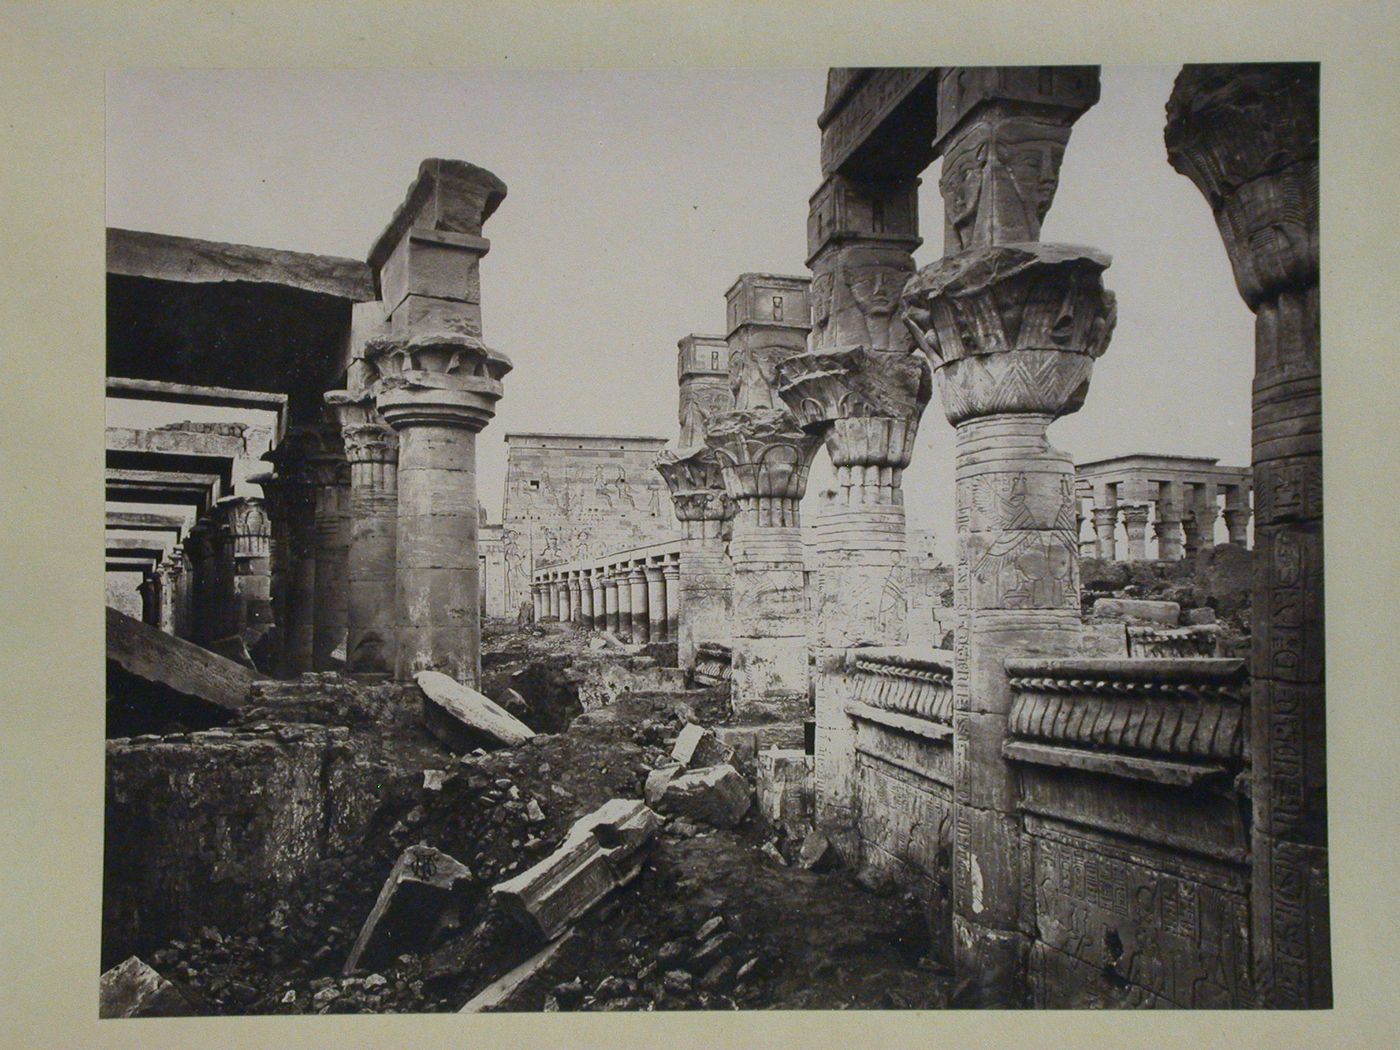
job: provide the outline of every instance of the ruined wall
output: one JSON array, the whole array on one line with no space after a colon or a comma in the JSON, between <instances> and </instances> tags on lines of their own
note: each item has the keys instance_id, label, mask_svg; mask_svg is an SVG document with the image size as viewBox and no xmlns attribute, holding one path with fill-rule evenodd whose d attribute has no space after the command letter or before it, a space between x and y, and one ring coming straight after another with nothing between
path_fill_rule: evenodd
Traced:
<instances>
[{"instance_id":1,"label":"ruined wall","mask_svg":"<svg viewBox=\"0 0 1400 1050\"><path fill-rule=\"evenodd\" d=\"M531 598L530 586L532 570L543 565L586 559L679 536L669 493L652 464L665 444L664 438L573 435L507 434L508 454L502 537L505 572L505 608L512 610Z\"/></svg>"},{"instance_id":2,"label":"ruined wall","mask_svg":"<svg viewBox=\"0 0 1400 1050\"><path fill-rule=\"evenodd\" d=\"M514 617L519 610L507 604L506 583L506 563L503 536L503 526L499 524L483 524L480 528L478 539L481 597L484 614L491 617Z\"/></svg>"},{"instance_id":3,"label":"ruined wall","mask_svg":"<svg viewBox=\"0 0 1400 1050\"><path fill-rule=\"evenodd\" d=\"M107 745L104 869L103 967L197 931L204 925L231 928L264 916L275 902L314 889L304 884L321 860L351 848L396 784L384 767L355 757L348 728L286 724L258 732L223 730L112 740Z\"/></svg>"}]
</instances>

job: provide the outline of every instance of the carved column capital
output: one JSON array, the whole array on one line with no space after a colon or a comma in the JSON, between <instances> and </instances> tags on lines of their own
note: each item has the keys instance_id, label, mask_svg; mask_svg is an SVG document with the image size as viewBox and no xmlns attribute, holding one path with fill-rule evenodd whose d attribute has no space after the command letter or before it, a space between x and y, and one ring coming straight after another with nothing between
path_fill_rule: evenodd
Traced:
<instances>
[{"instance_id":1,"label":"carved column capital","mask_svg":"<svg viewBox=\"0 0 1400 1050\"><path fill-rule=\"evenodd\" d=\"M216 511L219 515L220 522L229 528L233 544L233 550L235 558L256 558L268 556L271 527L269 515L262 499L241 496L222 499L216 505Z\"/></svg>"},{"instance_id":2,"label":"carved column capital","mask_svg":"<svg viewBox=\"0 0 1400 1050\"><path fill-rule=\"evenodd\" d=\"M739 518L766 525L798 525L797 508L805 492L810 464L822 439L803 430L789 411L767 409L727 413L711 419L707 431L707 445L716 452L727 494L739 505Z\"/></svg>"},{"instance_id":3,"label":"carved column capital","mask_svg":"<svg viewBox=\"0 0 1400 1050\"><path fill-rule=\"evenodd\" d=\"M825 436L835 465L862 464L907 466L918 424L932 393L931 371L926 358L915 354L884 353L858 348L829 354L806 354L788 359L778 369L778 392L802 428ZM884 426L841 426L857 421Z\"/></svg>"},{"instance_id":4,"label":"carved column capital","mask_svg":"<svg viewBox=\"0 0 1400 1050\"><path fill-rule=\"evenodd\" d=\"M661 452L654 465L670 490L677 519L682 522L707 521L726 521L734 516L737 508L725 489L719 460L714 450L705 445L674 452L668 449Z\"/></svg>"},{"instance_id":5,"label":"carved column capital","mask_svg":"<svg viewBox=\"0 0 1400 1050\"><path fill-rule=\"evenodd\" d=\"M340 428L346 459L352 465L366 463L395 463L398 455L398 440L393 428L386 423L376 410L372 393L366 392L358 396L347 390L336 390L325 393L325 401Z\"/></svg>"},{"instance_id":6,"label":"carved column capital","mask_svg":"<svg viewBox=\"0 0 1400 1050\"><path fill-rule=\"evenodd\" d=\"M1186 65L1179 74L1168 103L1165 136L1169 162L1196 185L1210 204L1226 247L1240 293L1252 310L1284 289L1306 287L1318 281L1318 66L1312 63L1240 65Z\"/></svg>"},{"instance_id":7,"label":"carved column capital","mask_svg":"<svg viewBox=\"0 0 1400 1050\"><path fill-rule=\"evenodd\" d=\"M1054 418L1078 411L1086 398L1093 361L1105 352L1117 318L1114 294L1103 287L1102 273L1112 261L1106 254L1073 246L1022 243L966 251L923 268L904 290L905 315L917 342L938 363L945 414L954 425L976 418L1007 413L1044 415Z\"/></svg>"},{"instance_id":8,"label":"carved column capital","mask_svg":"<svg viewBox=\"0 0 1400 1050\"><path fill-rule=\"evenodd\" d=\"M437 333L400 338L379 337L367 342L366 356L378 369L380 378L375 388L377 411L396 431L419 423L456 427L475 432L482 430L495 415L495 405L503 394L502 379L513 367L508 357L470 336Z\"/></svg>"}]
</instances>

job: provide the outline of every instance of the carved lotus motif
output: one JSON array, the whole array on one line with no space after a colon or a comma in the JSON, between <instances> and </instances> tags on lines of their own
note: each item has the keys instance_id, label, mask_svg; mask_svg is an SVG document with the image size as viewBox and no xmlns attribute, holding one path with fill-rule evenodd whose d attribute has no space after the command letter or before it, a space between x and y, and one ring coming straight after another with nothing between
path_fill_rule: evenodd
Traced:
<instances>
[{"instance_id":1,"label":"carved lotus motif","mask_svg":"<svg viewBox=\"0 0 1400 1050\"><path fill-rule=\"evenodd\" d=\"M502 379L513 367L508 357L471 336L436 333L429 335L403 338L377 337L366 343L366 355L379 370L380 378L376 386L376 402L381 416L396 429L415 423L431 423L481 430L494 416L496 403L504 393Z\"/></svg>"},{"instance_id":2,"label":"carved lotus motif","mask_svg":"<svg viewBox=\"0 0 1400 1050\"><path fill-rule=\"evenodd\" d=\"M732 498L763 497L800 500L805 492L808 469L821 439L804 431L789 411L765 409L725 413L710 420L706 440L718 457L726 490Z\"/></svg>"},{"instance_id":3,"label":"carved lotus motif","mask_svg":"<svg viewBox=\"0 0 1400 1050\"><path fill-rule=\"evenodd\" d=\"M654 465L668 486L678 521L722 521L734 517L735 507L725 490L719 461L713 449L706 446L696 446L674 452L668 449L659 454Z\"/></svg>"}]
</instances>

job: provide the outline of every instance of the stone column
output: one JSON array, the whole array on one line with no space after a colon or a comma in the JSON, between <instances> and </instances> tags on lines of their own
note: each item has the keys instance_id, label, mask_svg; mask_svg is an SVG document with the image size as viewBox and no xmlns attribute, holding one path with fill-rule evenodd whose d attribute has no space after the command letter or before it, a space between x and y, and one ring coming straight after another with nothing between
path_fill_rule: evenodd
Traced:
<instances>
[{"instance_id":1,"label":"stone column","mask_svg":"<svg viewBox=\"0 0 1400 1050\"><path fill-rule=\"evenodd\" d=\"M212 591L210 576L208 533L211 525L206 517L195 520L182 543L190 568L190 586L189 590L190 624L189 639L197 644L206 645L212 638L211 605L210 596Z\"/></svg>"},{"instance_id":2,"label":"stone column","mask_svg":"<svg viewBox=\"0 0 1400 1050\"><path fill-rule=\"evenodd\" d=\"M578 575L579 585L579 621L584 627L589 628L593 627L594 613L594 607L592 581L589 570L580 570Z\"/></svg>"},{"instance_id":3,"label":"stone column","mask_svg":"<svg viewBox=\"0 0 1400 1050\"><path fill-rule=\"evenodd\" d=\"M1194 486L1192 516L1195 527L1197 544L1198 549L1211 549L1215 544L1216 523L1220 513L1218 502L1218 490L1215 482L1207 482Z\"/></svg>"},{"instance_id":4,"label":"stone column","mask_svg":"<svg viewBox=\"0 0 1400 1050\"><path fill-rule=\"evenodd\" d=\"M607 629L607 616L605 590L605 583L603 577L603 570L596 566L590 572L589 579L591 598L591 608L592 612L590 626L597 631Z\"/></svg>"},{"instance_id":5,"label":"stone column","mask_svg":"<svg viewBox=\"0 0 1400 1050\"><path fill-rule=\"evenodd\" d=\"M1184 555L1184 530L1182 522L1182 498L1180 482L1161 482L1159 486L1154 530L1158 543L1158 556L1160 560L1181 560Z\"/></svg>"},{"instance_id":6,"label":"stone column","mask_svg":"<svg viewBox=\"0 0 1400 1050\"><path fill-rule=\"evenodd\" d=\"M568 574L567 584L569 593L570 622L578 624L583 622L582 596L583 592L582 582L576 569Z\"/></svg>"},{"instance_id":7,"label":"stone column","mask_svg":"<svg viewBox=\"0 0 1400 1050\"><path fill-rule=\"evenodd\" d=\"M1224 515L1229 543L1244 548L1248 548L1248 524L1252 513L1249 504L1249 490L1243 486L1231 486L1227 491Z\"/></svg>"},{"instance_id":8,"label":"stone column","mask_svg":"<svg viewBox=\"0 0 1400 1050\"><path fill-rule=\"evenodd\" d=\"M618 581L609 568L603 580L605 599L605 628L615 635L621 637Z\"/></svg>"},{"instance_id":9,"label":"stone column","mask_svg":"<svg viewBox=\"0 0 1400 1050\"><path fill-rule=\"evenodd\" d=\"M646 603L648 615L649 640L653 642L664 642L668 640L666 608L666 581L662 566L658 564L645 566Z\"/></svg>"},{"instance_id":10,"label":"stone column","mask_svg":"<svg viewBox=\"0 0 1400 1050\"><path fill-rule=\"evenodd\" d=\"M166 633L175 634L177 617L177 597L182 569L180 551L174 547L165 556L157 569L160 584L158 618L157 626Z\"/></svg>"},{"instance_id":11,"label":"stone column","mask_svg":"<svg viewBox=\"0 0 1400 1050\"><path fill-rule=\"evenodd\" d=\"M803 431L790 412L770 407L721 414L711 419L706 440L717 456L726 492L737 508L729 547L733 568L732 704L736 717L786 721L801 721L808 709L808 664L801 529L799 507L806 488L810 464L821 439Z\"/></svg>"},{"instance_id":12,"label":"stone column","mask_svg":"<svg viewBox=\"0 0 1400 1050\"><path fill-rule=\"evenodd\" d=\"M708 642L729 646L732 641L732 572L725 535L737 507L725 492L718 458L711 449L701 446L660 453L655 465L668 487L682 532L681 548L674 570L678 579L668 582L668 619L675 610L676 624L670 631L678 646L678 667L692 668L698 644Z\"/></svg>"},{"instance_id":13,"label":"stone column","mask_svg":"<svg viewBox=\"0 0 1400 1050\"><path fill-rule=\"evenodd\" d=\"M681 606L680 583L681 575L680 560L677 556L664 562L662 569L665 581L664 593L665 607L666 640L678 643Z\"/></svg>"},{"instance_id":14,"label":"stone column","mask_svg":"<svg viewBox=\"0 0 1400 1050\"><path fill-rule=\"evenodd\" d=\"M1201 189L1216 217L1241 295L1256 317L1252 468L1256 514L1252 618L1252 943L1258 1005L1271 1008L1327 1008L1332 1006L1326 796L1318 211L1318 68L1314 63L1184 67L1167 108L1166 140L1169 160Z\"/></svg>"},{"instance_id":15,"label":"stone column","mask_svg":"<svg viewBox=\"0 0 1400 1050\"><path fill-rule=\"evenodd\" d=\"M348 617L348 556L350 525L349 510L350 469L338 427L324 426L315 431L317 443L308 457L315 489L314 540L316 569L314 587L314 616L312 668L317 671L342 669Z\"/></svg>"},{"instance_id":16,"label":"stone column","mask_svg":"<svg viewBox=\"0 0 1400 1050\"><path fill-rule=\"evenodd\" d=\"M271 668L276 655L275 641L270 635L276 625L271 601L270 540L271 524L263 500L246 497L235 497L223 506L225 519L231 530L235 571L233 633L240 635L255 665L260 668Z\"/></svg>"},{"instance_id":17,"label":"stone column","mask_svg":"<svg viewBox=\"0 0 1400 1050\"><path fill-rule=\"evenodd\" d=\"M152 626L159 626L161 602L161 580L156 569L152 568L144 573L142 581L137 588L141 598L142 606L142 622Z\"/></svg>"},{"instance_id":18,"label":"stone column","mask_svg":"<svg viewBox=\"0 0 1400 1050\"><path fill-rule=\"evenodd\" d=\"M326 402L337 415L349 468L349 529L347 559L348 586L346 640L347 671L358 674L393 674L396 662L397 626L395 622L395 599L398 487L397 478L398 440L393 429L376 414L372 398L367 393L358 396L347 390L327 393Z\"/></svg>"},{"instance_id":19,"label":"stone column","mask_svg":"<svg viewBox=\"0 0 1400 1050\"><path fill-rule=\"evenodd\" d=\"M572 622L572 614L571 597L569 582L566 576L561 575L556 582L556 587L558 618L559 622L566 624Z\"/></svg>"},{"instance_id":20,"label":"stone column","mask_svg":"<svg viewBox=\"0 0 1400 1050\"><path fill-rule=\"evenodd\" d=\"M633 604L633 590L630 577L630 570L624 565L615 570L617 580L618 626L617 634L622 640L631 642L638 640L634 637Z\"/></svg>"},{"instance_id":21,"label":"stone column","mask_svg":"<svg viewBox=\"0 0 1400 1050\"><path fill-rule=\"evenodd\" d=\"M924 343L937 361L945 413L957 430L958 559L955 572L954 715L954 859L955 965L960 978L972 979L975 999L989 1005L1023 1005L1025 966L1035 916L1023 911L1022 884L1029 875L1018 807L1016 773L1001 755L1012 694L1002 660L1009 655L1067 655L1077 647L1080 624L1073 460L1048 444L1048 424L1082 406L1094 360L1105 351L1115 318L1113 296L1101 286L1108 258L1085 249L1028 243L968 249L922 270L903 293ZM1023 303L1045 304L1046 309L1020 311Z\"/></svg>"},{"instance_id":22,"label":"stone column","mask_svg":"<svg viewBox=\"0 0 1400 1050\"><path fill-rule=\"evenodd\" d=\"M1148 518L1150 508L1142 503L1122 506L1122 514L1127 540L1127 560L1131 562L1139 562L1148 560L1146 539Z\"/></svg>"},{"instance_id":23,"label":"stone column","mask_svg":"<svg viewBox=\"0 0 1400 1050\"><path fill-rule=\"evenodd\" d=\"M506 197L506 185L488 171L459 160L424 160L402 206L371 249L368 262L377 275L386 323L386 333L367 340L364 357L379 375L373 387L377 411L399 436L395 587L398 636L394 672L401 681L424 669L436 670L474 688L480 684L480 578L475 464L476 436L493 418L511 362L483 342L479 268L491 244L482 235L484 223Z\"/></svg>"},{"instance_id":24,"label":"stone column","mask_svg":"<svg viewBox=\"0 0 1400 1050\"><path fill-rule=\"evenodd\" d=\"M644 644L650 641L650 617L649 613L647 579L644 568L640 565L634 565L629 570L627 580L631 594L632 627L631 634L633 642L637 644Z\"/></svg>"},{"instance_id":25,"label":"stone column","mask_svg":"<svg viewBox=\"0 0 1400 1050\"><path fill-rule=\"evenodd\" d=\"M1118 513L1118 506L1116 502L1108 503L1101 503L1096 495L1096 500L1091 512L1095 534L1095 558L1111 561L1116 559L1116 533Z\"/></svg>"},{"instance_id":26,"label":"stone column","mask_svg":"<svg viewBox=\"0 0 1400 1050\"><path fill-rule=\"evenodd\" d=\"M474 688L480 683L480 638L478 537L479 515L476 497L475 436L488 423L503 392L502 379L511 367L509 360L474 337L443 335L371 341L368 352L382 374L376 393L377 410L399 437L396 561L396 620L399 632L395 676L405 681L421 670L436 670Z\"/></svg>"}]
</instances>

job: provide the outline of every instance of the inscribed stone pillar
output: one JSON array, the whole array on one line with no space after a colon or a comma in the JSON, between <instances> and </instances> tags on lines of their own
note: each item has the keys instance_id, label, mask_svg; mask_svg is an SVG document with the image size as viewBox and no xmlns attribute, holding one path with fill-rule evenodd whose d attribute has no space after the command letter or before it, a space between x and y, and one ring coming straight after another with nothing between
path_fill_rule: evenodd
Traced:
<instances>
[{"instance_id":1,"label":"inscribed stone pillar","mask_svg":"<svg viewBox=\"0 0 1400 1050\"><path fill-rule=\"evenodd\" d=\"M1182 522L1182 503L1181 486L1179 482L1161 482L1159 486L1154 530L1158 543L1158 557L1162 560L1181 560L1184 555L1184 530Z\"/></svg>"},{"instance_id":2,"label":"inscribed stone pillar","mask_svg":"<svg viewBox=\"0 0 1400 1050\"><path fill-rule=\"evenodd\" d=\"M732 641L732 571L726 548L725 532L735 512L735 505L725 492L719 461L711 448L700 446L673 451L661 452L655 464L671 494L674 510L683 532L674 586L668 586L668 619L675 608L678 620L671 633L678 645L678 667L692 668L698 644L708 642L729 646Z\"/></svg>"},{"instance_id":3,"label":"inscribed stone pillar","mask_svg":"<svg viewBox=\"0 0 1400 1050\"><path fill-rule=\"evenodd\" d=\"M950 256L918 272L903 294L912 333L936 365L945 415L956 428L958 554L954 582L957 622L954 633L954 965L969 1002L993 1006L1025 1005L1027 956L1035 922L1034 903L1024 893L1032 861L1022 832L1016 772L1002 755L1012 692L1003 662L1008 655L1067 655L1077 648L1080 630L1074 467L1071 456L1049 445L1046 431L1052 420L1078 410L1086 396L1094 359L1105 351L1116 316L1113 296L1101 285L1108 258L1089 249L1033 243L1051 198L1069 124L1097 98L1097 77L1048 68L1020 70L950 70L944 73L939 126L948 126L943 180ZM1028 107L995 93L1022 75L1047 91L1044 106ZM1033 160L1038 178L1023 183L1024 162Z\"/></svg>"},{"instance_id":4,"label":"inscribed stone pillar","mask_svg":"<svg viewBox=\"0 0 1400 1050\"><path fill-rule=\"evenodd\" d=\"M347 391L332 391L325 399L337 415L350 472L347 571L348 579L346 669L355 674L393 674L398 630L394 622L398 493L397 475L398 440L392 428L379 417L368 393L357 396Z\"/></svg>"},{"instance_id":5,"label":"inscribed stone pillar","mask_svg":"<svg viewBox=\"0 0 1400 1050\"><path fill-rule=\"evenodd\" d=\"M706 440L717 456L726 492L737 508L729 548L733 571L732 705L737 718L757 716L773 720L799 720L807 714L808 682L807 626L804 605L804 569L799 506L806 489L809 467L821 439L805 432L787 409L761 408L723 414L710 419Z\"/></svg>"},{"instance_id":6,"label":"inscribed stone pillar","mask_svg":"<svg viewBox=\"0 0 1400 1050\"><path fill-rule=\"evenodd\" d=\"M666 611L666 580L661 565L646 565L645 570L646 603L648 614L649 640L653 642L663 642L668 640Z\"/></svg>"},{"instance_id":7,"label":"inscribed stone pillar","mask_svg":"<svg viewBox=\"0 0 1400 1050\"><path fill-rule=\"evenodd\" d=\"M1150 508L1144 504L1123 505L1122 512L1124 526L1127 537L1127 551L1126 560L1133 562L1147 561L1147 547L1146 543L1147 525Z\"/></svg>"},{"instance_id":8,"label":"inscribed stone pillar","mask_svg":"<svg viewBox=\"0 0 1400 1050\"><path fill-rule=\"evenodd\" d=\"M618 626L616 633L625 641L635 641L633 634L633 611L632 606L633 590L630 577L630 570L624 566L614 570L616 580L617 592Z\"/></svg>"},{"instance_id":9,"label":"inscribed stone pillar","mask_svg":"<svg viewBox=\"0 0 1400 1050\"><path fill-rule=\"evenodd\" d=\"M603 580L605 600L605 629L620 637L620 613L618 595L618 581L609 568Z\"/></svg>"},{"instance_id":10,"label":"inscribed stone pillar","mask_svg":"<svg viewBox=\"0 0 1400 1050\"><path fill-rule=\"evenodd\" d=\"M312 668L317 671L335 670L344 666L342 655L345 646L348 609L348 556L350 525L349 506L350 469L338 427L325 426L315 429L316 444L307 456L315 488L314 539L316 569L314 587L314 620Z\"/></svg>"},{"instance_id":11,"label":"inscribed stone pillar","mask_svg":"<svg viewBox=\"0 0 1400 1050\"><path fill-rule=\"evenodd\" d=\"M1239 291L1256 318L1252 464L1256 522L1252 596L1252 943L1258 1005L1273 1008L1326 1008L1332 1006L1326 798L1318 210L1318 67L1314 64L1184 66L1168 103L1166 137L1169 161L1197 185L1213 210Z\"/></svg>"}]
</instances>

